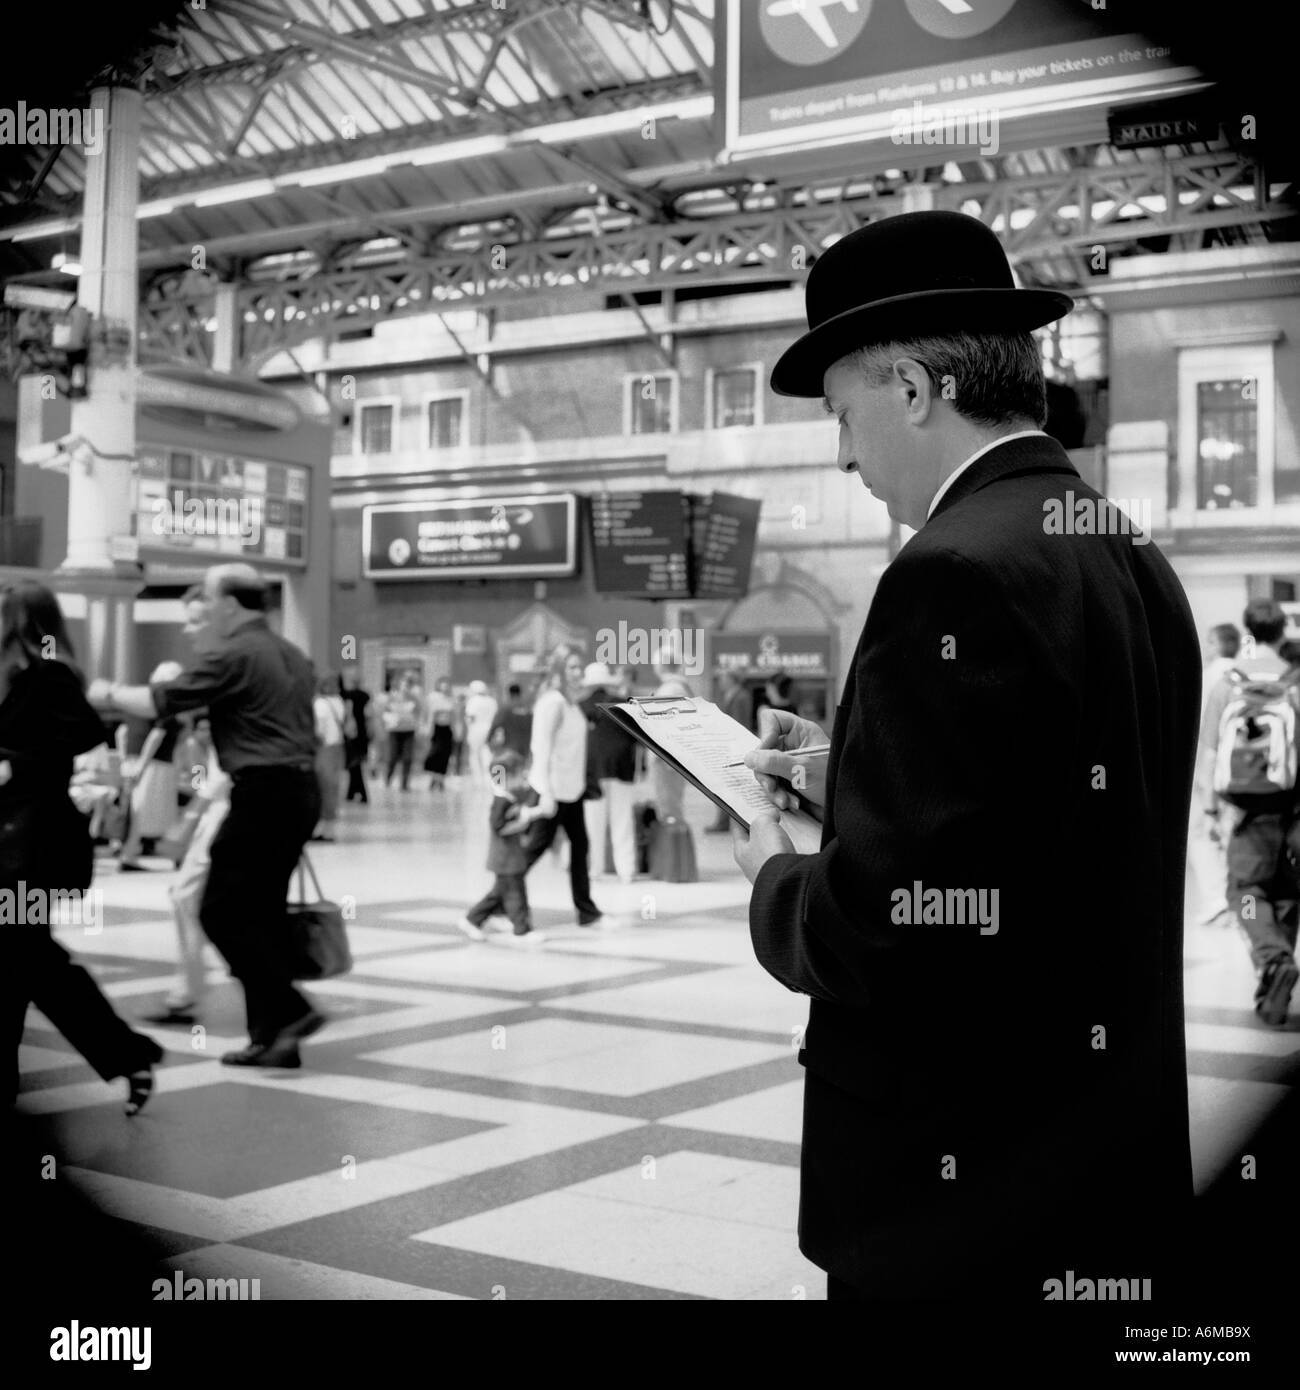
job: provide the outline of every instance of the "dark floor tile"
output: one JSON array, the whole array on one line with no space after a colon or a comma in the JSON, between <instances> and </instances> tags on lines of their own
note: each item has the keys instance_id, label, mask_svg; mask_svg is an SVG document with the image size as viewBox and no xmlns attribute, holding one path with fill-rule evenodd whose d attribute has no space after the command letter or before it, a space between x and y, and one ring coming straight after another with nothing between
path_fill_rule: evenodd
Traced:
<instances>
[{"instance_id":1,"label":"dark floor tile","mask_svg":"<svg viewBox=\"0 0 1300 1390\"><path fill-rule=\"evenodd\" d=\"M359 1164L495 1128L491 1124L312 1096L294 1091L292 1074L278 1087L220 1084L158 1097L138 1119L116 1122L107 1106L87 1107L58 1117L58 1141L66 1161L93 1170L224 1199L339 1169L348 1154Z\"/></svg>"}]
</instances>

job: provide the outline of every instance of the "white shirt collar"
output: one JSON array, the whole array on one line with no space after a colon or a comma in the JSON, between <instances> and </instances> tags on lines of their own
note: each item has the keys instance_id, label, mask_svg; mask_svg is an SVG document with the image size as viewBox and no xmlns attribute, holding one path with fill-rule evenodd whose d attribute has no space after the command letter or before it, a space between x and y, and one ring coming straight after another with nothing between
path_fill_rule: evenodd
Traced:
<instances>
[{"instance_id":1,"label":"white shirt collar","mask_svg":"<svg viewBox=\"0 0 1300 1390\"><path fill-rule=\"evenodd\" d=\"M1051 438L1045 431L1035 429L1022 431L999 437L982 447L967 459L945 479L936 492L927 511L927 521L931 517L940 501L956 480L978 460L989 451L1012 440L1034 437Z\"/></svg>"}]
</instances>

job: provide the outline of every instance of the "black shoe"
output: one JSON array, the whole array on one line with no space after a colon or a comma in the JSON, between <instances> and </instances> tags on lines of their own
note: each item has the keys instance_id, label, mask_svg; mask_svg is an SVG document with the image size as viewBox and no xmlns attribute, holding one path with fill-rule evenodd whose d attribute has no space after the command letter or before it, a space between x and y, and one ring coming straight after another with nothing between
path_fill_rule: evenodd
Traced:
<instances>
[{"instance_id":1,"label":"black shoe","mask_svg":"<svg viewBox=\"0 0 1300 1390\"><path fill-rule=\"evenodd\" d=\"M161 1046L152 1040L141 1036L142 1051L150 1055L145 1065L127 1074L128 1090L125 1112L129 1118L140 1112L153 1093L155 1084L154 1067L161 1062L165 1054Z\"/></svg>"},{"instance_id":2,"label":"black shoe","mask_svg":"<svg viewBox=\"0 0 1300 1390\"><path fill-rule=\"evenodd\" d=\"M291 1042L284 1044L277 1042L269 1045L252 1044L240 1050L222 1054L221 1063L232 1066L295 1069L301 1068L301 1058L296 1045Z\"/></svg>"},{"instance_id":3,"label":"black shoe","mask_svg":"<svg viewBox=\"0 0 1300 1390\"><path fill-rule=\"evenodd\" d=\"M597 925L602 919L604 914L597 912L593 914L589 913L579 915L578 924L581 927L587 927Z\"/></svg>"},{"instance_id":4,"label":"black shoe","mask_svg":"<svg viewBox=\"0 0 1300 1390\"><path fill-rule=\"evenodd\" d=\"M145 1021L155 1025L164 1026L187 1026L195 1024L198 1020L194 1012L185 1008L170 1008L144 1016Z\"/></svg>"},{"instance_id":5,"label":"black shoe","mask_svg":"<svg viewBox=\"0 0 1300 1390\"><path fill-rule=\"evenodd\" d=\"M136 1116L143 1108L153 1093L155 1081L153 1067L130 1073L127 1078L128 1094L124 1111L128 1117Z\"/></svg>"},{"instance_id":6,"label":"black shoe","mask_svg":"<svg viewBox=\"0 0 1300 1390\"><path fill-rule=\"evenodd\" d=\"M1283 1027L1287 1022L1291 996L1300 974L1300 969L1293 958L1287 957L1276 961L1266 968L1261 983L1261 991L1255 1002L1255 1009L1262 1022L1271 1027Z\"/></svg>"},{"instance_id":7,"label":"black shoe","mask_svg":"<svg viewBox=\"0 0 1300 1390\"><path fill-rule=\"evenodd\" d=\"M328 1021L327 1017L313 1009L309 1009L301 1018L281 1029L269 1046L274 1047L284 1044L296 1044L300 1040L310 1036L325 1026Z\"/></svg>"}]
</instances>

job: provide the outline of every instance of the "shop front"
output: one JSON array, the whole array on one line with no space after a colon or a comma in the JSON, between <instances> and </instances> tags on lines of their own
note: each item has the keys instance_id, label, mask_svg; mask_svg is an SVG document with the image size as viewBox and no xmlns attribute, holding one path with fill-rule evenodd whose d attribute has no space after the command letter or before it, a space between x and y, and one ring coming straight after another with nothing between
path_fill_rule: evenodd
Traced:
<instances>
[{"instance_id":1,"label":"shop front","mask_svg":"<svg viewBox=\"0 0 1300 1390\"><path fill-rule=\"evenodd\" d=\"M739 677L747 696L738 718L755 726L759 710L770 703L771 683L787 676L791 683L787 698L795 713L825 726L835 704L832 687L836 669L834 633L810 630L740 632L727 630L708 633L709 660L715 700L723 691L728 673Z\"/></svg>"}]
</instances>

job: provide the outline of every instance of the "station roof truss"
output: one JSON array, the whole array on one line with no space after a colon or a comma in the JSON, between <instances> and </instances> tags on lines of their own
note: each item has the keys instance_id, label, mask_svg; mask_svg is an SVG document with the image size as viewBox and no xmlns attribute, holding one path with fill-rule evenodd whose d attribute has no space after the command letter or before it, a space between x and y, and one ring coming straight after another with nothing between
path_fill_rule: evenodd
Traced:
<instances>
[{"instance_id":1,"label":"station roof truss","mask_svg":"<svg viewBox=\"0 0 1300 1390\"><path fill-rule=\"evenodd\" d=\"M975 213L1000 233L1023 282L1089 293L1107 258L1143 250L1267 241L1294 212L1295 189L1225 142L1118 151L1106 143L1104 115L1049 123L999 155L926 166L936 152L854 146L720 163L713 119L713 0L213 0L154 30L130 75L146 96L140 163L141 346L197 361L210 360L216 283L235 284L242 364L251 367L283 347L400 315L499 305L533 296L599 288L614 296L693 285L796 280L833 238L904 205L914 182L935 184L935 205ZM21 220L0 228L19 269L39 274L78 231L85 162L78 149L33 150Z\"/></svg>"}]
</instances>

